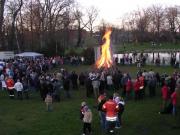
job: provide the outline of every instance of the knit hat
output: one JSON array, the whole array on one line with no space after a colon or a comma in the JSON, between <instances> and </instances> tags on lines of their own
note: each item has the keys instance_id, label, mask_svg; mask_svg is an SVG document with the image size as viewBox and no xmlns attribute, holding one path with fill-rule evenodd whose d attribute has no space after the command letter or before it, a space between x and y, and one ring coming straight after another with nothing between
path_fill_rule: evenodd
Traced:
<instances>
[{"instance_id":1,"label":"knit hat","mask_svg":"<svg viewBox=\"0 0 180 135\"><path fill-rule=\"evenodd\" d=\"M86 104L86 102L84 100L81 104L81 106L85 106Z\"/></svg>"}]
</instances>

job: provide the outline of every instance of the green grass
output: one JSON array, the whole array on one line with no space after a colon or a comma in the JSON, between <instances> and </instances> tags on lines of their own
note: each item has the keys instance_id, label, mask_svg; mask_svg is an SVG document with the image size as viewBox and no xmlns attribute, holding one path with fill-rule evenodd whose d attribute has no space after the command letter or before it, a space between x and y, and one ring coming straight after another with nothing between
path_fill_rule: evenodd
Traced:
<instances>
[{"instance_id":1,"label":"green grass","mask_svg":"<svg viewBox=\"0 0 180 135\"><path fill-rule=\"evenodd\" d=\"M82 54L82 53L84 49L81 47L73 47L75 48L72 47L70 48L65 50L65 55L69 54L74 55L77 54ZM73 53L74 54L72 54L72 53Z\"/></svg>"},{"instance_id":2,"label":"green grass","mask_svg":"<svg viewBox=\"0 0 180 135\"><path fill-rule=\"evenodd\" d=\"M93 121L92 125L93 129L93 135L101 135L101 131L97 109L92 108L96 101L92 98L85 98L85 89L81 88L76 91L71 91L72 99L66 99L64 96L64 92L62 92L62 101L59 103L53 103L53 112L49 112L49 113L45 111L45 104L40 99L39 92L31 92L31 100L25 100L21 101L17 100L10 100L7 93L0 91L0 135L81 135L82 124L79 118L79 110L81 101L86 101L89 105L93 112ZM174 117L170 115L159 115L158 112L160 110L161 102L159 88L158 91L158 95L155 99L146 98L145 100L137 102L131 101L127 101L125 111L123 115L123 126L119 131L118 129L118 134L123 135L175 135L180 133L180 129L173 128L173 126L178 125L179 127L179 117ZM68 66L67 68L70 70L75 70L80 73L83 70L90 69L90 67L88 66L72 67ZM119 67L124 71L128 70L135 75L136 71L137 73L135 66L129 67L125 67ZM170 67L162 68L155 68L153 69L159 71L164 70L170 73L174 70ZM151 66L146 68L152 68Z\"/></svg>"},{"instance_id":3,"label":"green grass","mask_svg":"<svg viewBox=\"0 0 180 135\"><path fill-rule=\"evenodd\" d=\"M145 51L150 52L155 50L156 51L175 51L180 50L180 44L165 43L161 43L161 45L152 46L150 42L148 43L138 44L130 43L132 44L127 43L126 42L124 46L122 45L114 45L115 47L115 49L114 49L116 53L131 52L137 51L138 52L143 52Z\"/></svg>"},{"instance_id":4,"label":"green grass","mask_svg":"<svg viewBox=\"0 0 180 135\"><path fill-rule=\"evenodd\" d=\"M161 74L165 72L168 74L172 74L175 71L180 71L180 69L175 69L169 66L162 67L152 66L146 66L141 68L143 72L144 69L148 70L152 69L156 72L159 72ZM94 65L89 66L85 65L81 66L64 66L63 68L67 69L69 71L76 71L78 73L85 71L91 71L93 69ZM129 74L133 76L131 77L135 77L138 70L138 68L134 65L126 66L126 65L124 66L118 66L119 70L123 71L121 72L126 72L131 73Z\"/></svg>"},{"instance_id":5,"label":"green grass","mask_svg":"<svg viewBox=\"0 0 180 135\"><path fill-rule=\"evenodd\" d=\"M113 51L116 53L135 52L133 51L140 52L153 52L151 51L163 52L180 51L180 43L175 44L171 43L161 43L161 45L152 46L151 43L152 42L144 43L125 43L124 45L120 44L117 44L113 45ZM69 54L69 53L72 55L76 54L81 55L84 50L84 48L80 47L76 47L74 48L70 48L65 50L65 54ZM94 46L89 46L89 47L93 47ZM95 46L97 45L93 45ZM72 52L73 54L71 54Z\"/></svg>"}]
</instances>

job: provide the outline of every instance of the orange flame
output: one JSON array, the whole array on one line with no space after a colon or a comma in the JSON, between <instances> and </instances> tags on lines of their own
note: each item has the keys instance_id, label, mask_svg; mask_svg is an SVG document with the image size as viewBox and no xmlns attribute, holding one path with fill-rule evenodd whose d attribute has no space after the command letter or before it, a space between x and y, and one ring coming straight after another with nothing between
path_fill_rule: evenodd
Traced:
<instances>
[{"instance_id":1,"label":"orange flame","mask_svg":"<svg viewBox=\"0 0 180 135\"><path fill-rule=\"evenodd\" d=\"M110 36L112 31L111 29L107 29L104 36L103 36L102 40L106 39L105 40L105 42L101 47L101 55L96 62L96 66L98 69L102 67L106 68L110 68L113 63L112 58L112 56L110 46Z\"/></svg>"}]
</instances>

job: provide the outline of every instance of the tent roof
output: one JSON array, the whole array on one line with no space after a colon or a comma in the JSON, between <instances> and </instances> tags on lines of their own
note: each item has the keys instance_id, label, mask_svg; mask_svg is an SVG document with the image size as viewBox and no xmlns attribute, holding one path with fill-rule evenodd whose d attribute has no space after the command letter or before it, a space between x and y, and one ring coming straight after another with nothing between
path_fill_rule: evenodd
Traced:
<instances>
[{"instance_id":1,"label":"tent roof","mask_svg":"<svg viewBox=\"0 0 180 135\"><path fill-rule=\"evenodd\" d=\"M25 57L37 57L42 56L44 55L36 52L24 52L22 53L16 54L16 56Z\"/></svg>"}]
</instances>

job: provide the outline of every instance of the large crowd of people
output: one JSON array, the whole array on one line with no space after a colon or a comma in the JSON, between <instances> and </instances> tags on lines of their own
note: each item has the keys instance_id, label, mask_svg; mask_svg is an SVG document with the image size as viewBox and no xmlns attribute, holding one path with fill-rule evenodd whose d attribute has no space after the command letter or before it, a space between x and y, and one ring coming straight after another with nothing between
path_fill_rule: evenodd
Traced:
<instances>
[{"instance_id":1,"label":"large crowd of people","mask_svg":"<svg viewBox=\"0 0 180 135\"><path fill-rule=\"evenodd\" d=\"M136 78L133 78L130 73L123 73L117 68L114 68L106 70L96 70L89 72L88 76L86 76L86 80L85 85L86 85L87 97L90 97L92 94L97 100L98 108L101 124L103 131L114 132L113 128L119 128L122 126L122 122L121 118L125 108L125 101L132 100L138 101L142 100L147 97L152 98L156 96L158 92L157 90L161 89L162 101L162 106L160 109L159 114L171 114L175 116L177 115L177 92L180 88L180 75L176 70L171 76L165 73L161 74L152 70L152 69L148 71L139 69L136 75Z\"/></svg>"},{"instance_id":2,"label":"large crowd of people","mask_svg":"<svg viewBox=\"0 0 180 135\"><path fill-rule=\"evenodd\" d=\"M125 108L125 101L132 100L138 101L143 99L148 96L151 98L155 97L157 92L157 87L161 88L162 98L163 103L159 113L161 114L168 113L177 114L177 108L176 110L177 100L177 92L180 88L180 75L176 70L171 76L165 73L161 74L152 70L148 70L150 71L139 69L136 75L136 79L132 77L130 72L128 73L121 72L117 67L113 67L110 69L95 69L89 72L82 72L78 74L74 71L69 71L65 69L58 66L58 70L54 73L49 72L58 65L63 64L61 57L47 58L46 57L33 59L21 58L12 59L4 62L4 64L0 64L0 76L1 86L2 90L7 90L10 99L14 100L16 98L20 100L26 99L30 99L29 92L32 91L38 91L40 94L40 96L47 106L47 111L52 111L52 102L58 101L57 102L61 101L62 91L65 91L65 98L71 98L70 90L74 89L78 89L80 87L84 87L86 90L86 97L94 97L96 102L98 113L99 111L100 120L103 131L113 132L114 127L119 128L122 126L122 118L121 118ZM84 124L83 129L83 133L86 134L86 131L91 132L92 113L88 105L84 102L83 102L80 109L81 115L81 119Z\"/></svg>"},{"instance_id":3,"label":"large crowd of people","mask_svg":"<svg viewBox=\"0 0 180 135\"><path fill-rule=\"evenodd\" d=\"M73 85L72 85L74 89L78 87L76 79L78 77L76 73L72 72L73 73L69 73L63 69L56 73L50 73L51 69L55 68L58 65L68 64L74 65L78 65L82 63L83 61L78 57L52 57L50 58L43 57L39 58L18 58L7 60L1 61L0 66L0 76L1 86L2 90L7 90L10 98L14 98L15 94L16 94L18 99L22 99L24 98L28 99L29 97L28 91L33 90L39 90L40 92L41 98L44 100L47 94L50 93L54 96L55 99L59 101L60 99L60 91L63 87L66 92L66 96L70 98L69 89L70 82L71 80Z\"/></svg>"}]
</instances>

